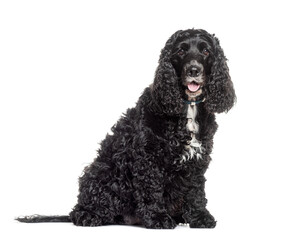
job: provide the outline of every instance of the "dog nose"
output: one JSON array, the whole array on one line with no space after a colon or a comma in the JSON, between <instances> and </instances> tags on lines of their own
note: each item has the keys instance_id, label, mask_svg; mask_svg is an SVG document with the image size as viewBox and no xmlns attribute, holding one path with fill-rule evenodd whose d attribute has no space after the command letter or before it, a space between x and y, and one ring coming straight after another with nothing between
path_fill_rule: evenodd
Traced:
<instances>
[{"instance_id":1,"label":"dog nose","mask_svg":"<svg viewBox=\"0 0 295 240\"><path fill-rule=\"evenodd\" d=\"M200 72L198 68L196 67L190 67L192 68L188 69L187 75L190 77L198 77L200 74Z\"/></svg>"}]
</instances>

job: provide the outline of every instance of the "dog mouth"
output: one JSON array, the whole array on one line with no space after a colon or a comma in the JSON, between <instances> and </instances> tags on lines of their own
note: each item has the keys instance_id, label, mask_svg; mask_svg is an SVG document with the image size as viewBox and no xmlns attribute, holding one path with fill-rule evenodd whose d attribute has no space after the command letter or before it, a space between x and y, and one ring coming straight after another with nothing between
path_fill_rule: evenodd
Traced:
<instances>
[{"instance_id":1,"label":"dog mouth","mask_svg":"<svg viewBox=\"0 0 295 240\"><path fill-rule=\"evenodd\" d=\"M200 88L201 87L200 84L194 81L193 81L187 84L187 90L188 90L192 93L193 93L197 92Z\"/></svg>"},{"instance_id":2,"label":"dog mouth","mask_svg":"<svg viewBox=\"0 0 295 240\"><path fill-rule=\"evenodd\" d=\"M185 84L186 87L185 92L188 98L190 99L194 99L202 94L202 83L199 83L195 81L190 81Z\"/></svg>"}]
</instances>

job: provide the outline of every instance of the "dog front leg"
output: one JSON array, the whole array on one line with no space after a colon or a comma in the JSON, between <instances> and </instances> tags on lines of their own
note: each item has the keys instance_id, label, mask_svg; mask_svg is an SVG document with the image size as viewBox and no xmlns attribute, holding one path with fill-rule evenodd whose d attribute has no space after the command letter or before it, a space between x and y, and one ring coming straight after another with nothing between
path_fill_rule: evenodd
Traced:
<instances>
[{"instance_id":1,"label":"dog front leg","mask_svg":"<svg viewBox=\"0 0 295 240\"><path fill-rule=\"evenodd\" d=\"M153 163L149 162L146 170L144 167L148 162L141 162L141 168L137 173L133 180L133 185L135 190L133 195L136 203L136 217L140 219L142 224L147 228L158 229L172 229L176 227L176 223L167 212L165 204L163 195L164 191L163 185L164 179L164 174L159 169L156 165L150 166Z\"/></svg>"},{"instance_id":2,"label":"dog front leg","mask_svg":"<svg viewBox=\"0 0 295 240\"><path fill-rule=\"evenodd\" d=\"M216 226L216 222L214 218L206 208L207 202L207 200L205 196L204 186L205 178L201 176L198 183L195 187L190 190L186 197L186 203L184 208L185 210L183 217L187 223L189 223L190 227L193 228L213 228Z\"/></svg>"}]
</instances>

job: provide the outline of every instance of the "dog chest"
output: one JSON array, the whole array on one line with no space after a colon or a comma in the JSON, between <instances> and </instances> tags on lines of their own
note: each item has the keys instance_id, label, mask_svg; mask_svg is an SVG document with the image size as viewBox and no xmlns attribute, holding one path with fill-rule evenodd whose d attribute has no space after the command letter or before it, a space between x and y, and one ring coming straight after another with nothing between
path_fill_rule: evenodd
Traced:
<instances>
[{"instance_id":1,"label":"dog chest","mask_svg":"<svg viewBox=\"0 0 295 240\"><path fill-rule=\"evenodd\" d=\"M201 154L202 152L201 148L201 144L196 138L196 134L197 134L199 130L199 125L197 121L196 123L196 117L198 113L198 110L197 105L193 104L188 104L187 115L187 126L186 124L187 131L188 129L191 134L191 140L185 147L185 151L182 157L182 162L192 159L196 154L197 158L197 159L201 158Z\"/></svg>"}]
</instances>

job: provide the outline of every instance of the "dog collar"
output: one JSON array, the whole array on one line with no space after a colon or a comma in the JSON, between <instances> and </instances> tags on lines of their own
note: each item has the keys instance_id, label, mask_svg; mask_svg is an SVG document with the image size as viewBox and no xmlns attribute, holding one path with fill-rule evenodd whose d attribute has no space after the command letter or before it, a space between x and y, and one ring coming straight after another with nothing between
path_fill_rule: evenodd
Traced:
<instances>
[{"instance_id":1,"label":"dog collar","mask_svg":"<svg viewBox=\"0 0 295 240\"><path fill-rule=\"evenodd\" d=\"M196 101L192 101L184 100L185 103L191 105L195 105L205 101L205 97L204 99Z\"/></svg>"}]
</instances>

